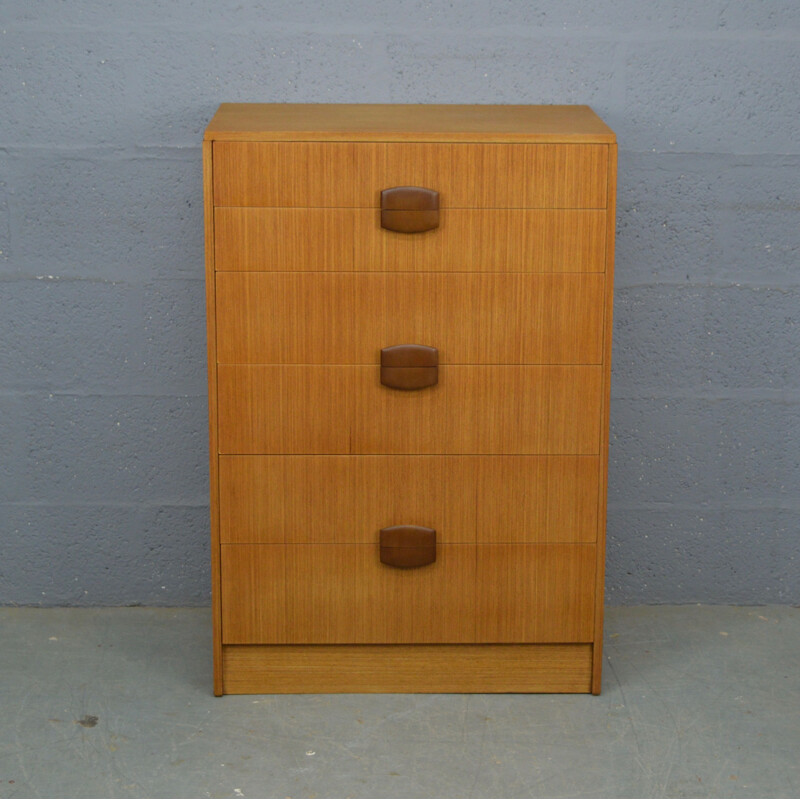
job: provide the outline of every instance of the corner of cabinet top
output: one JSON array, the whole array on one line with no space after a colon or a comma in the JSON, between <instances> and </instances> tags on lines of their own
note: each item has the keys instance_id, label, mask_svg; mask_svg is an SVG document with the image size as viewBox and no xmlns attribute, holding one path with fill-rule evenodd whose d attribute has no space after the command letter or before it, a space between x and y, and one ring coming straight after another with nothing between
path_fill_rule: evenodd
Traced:
<instances>
[{"instance_id":1,"label":"corner of cabinet top","mask_svg":"<svg viewBox=\"0 0 800 800\"><path fill-rule=\"evenodd\" d=\"M433 105L411 104L290 104L224 103L218 109L205 132L205 141L331 141L498 142L574 143L614 144L616 135L588 105Z\"/></svg>"}]
</instances>

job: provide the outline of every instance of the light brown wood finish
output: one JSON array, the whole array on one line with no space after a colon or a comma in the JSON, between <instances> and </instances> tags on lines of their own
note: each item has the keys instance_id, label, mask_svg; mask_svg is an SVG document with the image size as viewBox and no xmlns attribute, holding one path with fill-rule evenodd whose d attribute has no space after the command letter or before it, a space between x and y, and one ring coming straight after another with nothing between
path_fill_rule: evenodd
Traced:
<instances>
[{"instance_id":1,"label":"light brown wood finish","mask_svg":"<svg viewBox=\"0 0 800 800\"><path fill-rule=\"evenodd\" d=\"M308 208L256 208L218 207L216 211L215 262L218 271L250 270L254 271L323 270L338 271L353 269L355 214L365 213L371 216L376 212L351 209Z\"/></svg>"},{"instance_id":2,"label":"light brown wood finish","mask_svg":"<svg viewBox=\"0 0 800 800\"><path fill-rule=\"evenodd\" d=\"M381 386L377 366L282 366L218 365L220 454L554 454L593 455L599 452L600 419L595 411L599 406L603 374L600 366L440 366L438 385L421 391L403 392Z\"/></svg>"},{"instance_id":3,"label":"light brown wood finish","mask_svg":"<svg viewBox=\"0 0 800 800\"><path fill-rule=\"evenodd\" d=\"M423 235L409 235L380 229L380 213L364 209L352 210L355 230L354 237L353 268L357 270L417 271L520 272L602 272L604 268L603 247L605 236L605 213L600 209L447 209L440 211L438 228Z\"/></svg>"},{"instance_id":4,"label":"light brown wood finish","mask_svg":"<svg viewBox=\"0 0 800 800\"><path fill-rule=\"evenodd\" d=\"M378 208L381 190L397 186L419 186L439 191L441 208L605 208L607 187L607 146L582 144L520 144L516 145L452 144L363 144L328 142L216 142L214 146L214 202L219 206Z\"/></svg>"},{"instance_id":5,"label":"light brown wood finish","mask_svg":"<svg viewBox=\"0 0 800 800\"><path fill-rule=\"evenodd\" d=\"M253 546L235 545L221 545L222 597L222 642L229 643L260 641L274 643L289 642L286 577L288 555L285 547L266 545Z\"/></svg>"},{"instance_id":6,"label":"light brown wood finish","mask_svg":"<svg viewBox=\"0 0 800 800\"><path fill-rule=\"evenodd\" d=\"M408 141L424 142L447 141L613 143L615 134L587 105L554 105L542 106L520 105L326 104L289 104L223 103L206 129L206 140L255 141L279 140Z\"/></svg>"},{"instance_id":7,"label":"light brown wood finish","mask_svg":"<svg viewBox=\"0 0 800 800\"><path fill-rule=\"evenodd\" d=\"M524 692L589 692L591 683L592 646L588 644L508 645L279 645L226 645L223 650L225 692L235 694L378 692L495 692L499 693Z\"/></svg>"},{"instance_id":8,"label":"light brown wood finish","mask_svg":"<svg viewBox=\"0 0 800 800\"><path fill-rule=\"evenodd\" d=\"M215 295L213 175L212 146L209 142L203 142L203 159L204 213L206 305L209 408L209 469L210 491L211 567L213 664L214 668L214 693L218 696L223 693L222 674L221 600L218 471L217 383L216 368L217 363L216 342L216 312Z\"/></svg>"},{"instance_id":9,"label":"light brown wood finish","mask_svg":"<svg viewBox=\"0 0 800 800\"><path fill-rule=\"evenodd\" d=\"M586 456L495 456L477 458L476 525L478 543L591 542L596 541L596 501L598 489L598 463L596 457Z\"/></svg>"},{"instance_id":10,"label":"light brown wood finish","mask_svg":"<svg viewBox=\"0 0 800 800\"><path fill-rule=\"evenodd\" d=\"M475 640L481 642L589 642L593 641L596 547L588 544L501 544L497 545L478 545L477 589L476 604L478 609Z\"/></svg>"},{"instance_id":11,"label":"light brown wood finish","mask_svg":"<svg viewBox=\"0 0 800 800\"><path fill-rule=\"evenodd\" d=\"M380 528L401 524L429 526L436 530L438 543L594 542L597 530L598 484L598 456L221 456L220 461L220 532L222 543L375 543Z\"/></svg>"},{"instance_id":12,"label":"light brown wood finish","mask_svg":"<svg viewBox=\"0 0 800 800\"><path fill-rule=\"evenodd\" d=\"M614 134L586 107L254 106L223 106L207 131L204 148L211 434L212 592L214 607L215 691L600 691L607 467L616 149ZM379 334L394 338L437 337L440 354L439 385L417 392L399 392L379 385L378 350L391 342L365 343L364 338ZM379 191L394 185L420 185L441 192L440 227L425 234L401 235L379 228ZM391 523L435 526L441 559L414 571L389 568L377 561L377 532ZM408 644L319 644L325 642L404 642ZM277 644L220 644L260 640Z\"/></svg>"},{"instance_id":13,"label":"light brown wood finish","mask_svg":"<svg viewBox=\"0 0 800 800\"><path fill-rule=\"evenodd\" d=\"M371 544L270 545L222 544L223 642L227 644L449 643L462 642L587 642L593 640L595 545L555 544L497 545L437 544L437 562L421 568L401 569L381 564L377 542Z\"/></svg>"},{"instance_id":14,"label":"light brown wood finish","mask_svg":"<svg viewBox=\"0 0 800 800\"><path fill-rule=\"evenodd\" d=\"M382 564L379 559L378 543L370 545L309 545L287 546L287 592L290 614L287 634L291 643L443 643L472 641L476 612L472 599L475 576L474 546L457 544L438 545L435 563L419 568L402 569Z\"/></svg>"},{"instance_id":15,"label":"light brown wood finish","mask_svg":"<svg viewBox=\"0 0 800 800\"><path fill-rule=\"evenodd\" d=\"M378 364L382 347L405 343L418 343L437 347L441 364L598 364L602 361L604 276L588 274L548 275L520 274L258 273L218 273L217 278L217 357L221 364Z\"/></svg>"},{"instance_id":16,"label":"light brown wood finish","mask_svg":"<svg viewBox=\"0 0 800 800\"><path fill-rule=\"evenodd\" d=\"M616 218L617 168L617 144L609 145L608 197L606 251L606 272L607 278L604 317L604 364L603 389L600 412L601 422L601 440L600 491L598 497L598 550L595 589L595 612L592 693L598 696L601 692L605 577L606 532L610 399L613 311L614 251Z\"/></svg>"},{"instance_id":17,"label":"light brown wood finish","mask_svg":"<svg viewBox=\"0 0 800 800\"><path fill-rule=\"evenodd\" d=\"M294 644L464 642L473 640L475 627L474 587L475 583L475 548L470 545L438 545L436 563L423 567L403 570L380 563L376 531L375 544L277 545L222 545L224 618L223 635L224 643L290 643Z\"/></svg>"},{"instance_id":18,"label":"light brown wood finish","mask_svg":"<svg viewBox=\"0 0 800 800\"><path fill-rule=\"evenodd\" d=\"M452 209L440 211L440 227L426 233L411 235L388 231L380 227L380 211L368 209L218 207L216 211L216 268L220 271L437 271L472 272L602 272L605 267L606 211L575 209Z\"/></svg>"}]
</instances>

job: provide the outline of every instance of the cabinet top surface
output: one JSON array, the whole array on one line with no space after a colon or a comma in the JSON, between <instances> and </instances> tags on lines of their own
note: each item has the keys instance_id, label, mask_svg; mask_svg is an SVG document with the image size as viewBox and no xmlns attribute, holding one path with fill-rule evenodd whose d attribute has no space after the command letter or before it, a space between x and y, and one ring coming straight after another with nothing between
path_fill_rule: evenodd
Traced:
<instances>
[{"instance_id":1,"label":"cabinet top surface","mask_svg":"<svg viewBox=\"0 0 800 800\"><path fill-rule=\"evenodd\" d=\"M205 140L238 141L374 141L595 143L608 144L616 141L614 132L586 105L429 105L407 104L281 104L223 103L205 131Z\"/></svg>"}]
</instances>

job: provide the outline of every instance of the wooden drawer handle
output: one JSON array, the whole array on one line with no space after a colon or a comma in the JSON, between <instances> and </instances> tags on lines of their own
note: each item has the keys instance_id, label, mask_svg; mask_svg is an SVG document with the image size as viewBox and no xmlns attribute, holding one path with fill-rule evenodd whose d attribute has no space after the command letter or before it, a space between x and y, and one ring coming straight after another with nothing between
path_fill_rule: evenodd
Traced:
<instances>
[{"instance_id":1,"label":"wooden drawer handle","mask_svg":"<svg viewBox=\"0 0 800 800\"><path fill-rule=\"evenodd\" d=\"M388 387L403 390L416 390L436 385L438 381L438 352L437 348L422 345L407 344L387 347L381 350L381 383Z\"/></svg>"},{"instance_id":2,"label":"wooden drawer handle","mask_svg":"<svg viewBox=\"0 0 800 800\"><path fill-rule=\"evenodd\" d=\"M382 190L381 195L381 228L402 233L415 233L428 231L437 228L439 224L439 196L437 191L419 187L403 186Z\"/></svg>"},{"instance_id":3,"label":"wooden drawer handle","mask_svg":"<svg viewBox=\"0 0 800 800\"><path fill-rule=\"evenodd\" d=\"M380 559L382 563L392 566L402 568L420 567L436 562L436 530L421 526L399 525L380 529Z\"/></svg>"}]
</instances>

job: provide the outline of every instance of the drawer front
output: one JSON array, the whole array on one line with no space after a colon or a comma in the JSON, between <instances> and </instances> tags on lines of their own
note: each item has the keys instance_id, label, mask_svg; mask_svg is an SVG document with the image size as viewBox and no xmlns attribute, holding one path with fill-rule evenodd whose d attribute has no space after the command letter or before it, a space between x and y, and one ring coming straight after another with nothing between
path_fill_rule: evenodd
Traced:
<instances>
[{"instance_id":1,"label":"drawer front","mask_svg":"<svg viewBox=\"0 0 800 800\"><path fill-rule=\"evenodd\" d=\"M220 364L218 368L218 405L219 447L222 454L544 454L595 455L599 453L602 366L440 366L438 385L418 391L399 391L381 385L377 366L260 366Z\"/></svg>"},{"instance_id":2,"label":"drawer front","mask_svg":"<svg viewBox=\"0 0 800 800\"><path fill-rule=\"evenodd\" d=\"M214 205L221 206L378 208L381 190L397 186L420 186L439 191L441 208L605 208L607 200L607 173L608 151L607 145L575 144L435 144L295 142L214 142Z\"/></svg>"},{"instance_id":3,"label":"drawer front","mask_svg":"<svg viewBox=\"0 0 800 800\"><path fill-rule=\"evenodd\" d=\"M478 546L476 601L479 610L476 616L476 642L588 642L593 640L596 555L596 546L587 544L571 545L501 544Z\"/></svg>"},{"instance_id":4,"label":"drawer front","mask_svg":"<svg viewBox=\"0 0 800 800\"><path fill-rule=\"evenodd\" d=\"M588 456L221 456L219 463L220 499L220 535L222 543L367 544L376 542L381 528L397 525L415 525L435 528L438 543L595 542L597 530L599 457Z\"/></svg>"},{"instance_id":5,"label":"drawer front","mask_svg":"<svg viewBox=\"0 0 800 800\"><path fill-rule=\"evenodd\" d=\"M437 547L437 562L422 568L400 569L381 564L376 544L333 544L325 545L222 545L222 639L227 644L286 644L526 642L591 642L593 615L594 545L473 545L445 544Z\"/></svg>"},{"instance_id":6,"label":"drawer front","mask_svg":"<svg viewBox=\"0 0 800 800\"><path fill-rule=\"evenodd\" d=\"M555 272L602 272L605 268L606 211L602 210L560 209L454 209L440 211L438 228L422 234L406 234L389 231L380 227L380 212L370 209L292 208L256 208L222 207L215 209L215 268L219 271L356 271Z\"/></svg>"},{"instance_id":7,"label":"drawer front","mask_svg":"<svg viewBox=\"0 0 800 800\"><path fill-rule=\"evenodd\" d=\"M422 568L400 569L380 563L378 544L324 545L222 545L222 578L223 642L234 643L386 643L465 642L473 639L475 627L473 601L475 582L475 547L471 545L440 545L435 563Z\"/></svg>"},{"instance_id":8,"label":"drawer front","mask_svg":"<svg viewBox=\"0 0 800 800\"><path fill-rule=\"evenodd\" d=\"M437 347L441 364L598 364L602 361L604 276L587 274L551 275L512 274L266 273L218 273L216 278L217 352L219 363L244 364L377 364L383 347L404 343L418 343Z\"/></svg>"}]
</instances>

